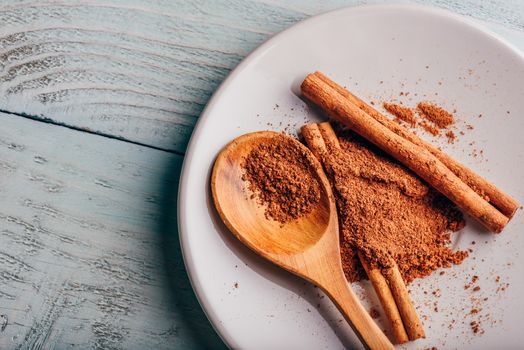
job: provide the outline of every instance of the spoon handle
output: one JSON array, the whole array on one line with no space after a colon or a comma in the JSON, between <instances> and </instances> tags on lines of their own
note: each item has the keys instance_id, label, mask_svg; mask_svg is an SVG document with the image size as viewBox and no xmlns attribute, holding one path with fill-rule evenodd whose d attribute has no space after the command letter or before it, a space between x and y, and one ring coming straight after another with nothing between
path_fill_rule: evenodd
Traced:
<instances>
[{"instance_id":1,"label":"spoon handle","mask_svg":"<svg viewBox=\"0 0 524 350\"><path fill-rule=\"evenodd\" d=\"M324 290L336 305L359 338L364 346L368 349L376 350L389 349L395 349L389 340L364 308L346 280L341 270L340 272L333 275L328 283L324 284L328 288L323 288Z\"/></svg>"}]
</instances>

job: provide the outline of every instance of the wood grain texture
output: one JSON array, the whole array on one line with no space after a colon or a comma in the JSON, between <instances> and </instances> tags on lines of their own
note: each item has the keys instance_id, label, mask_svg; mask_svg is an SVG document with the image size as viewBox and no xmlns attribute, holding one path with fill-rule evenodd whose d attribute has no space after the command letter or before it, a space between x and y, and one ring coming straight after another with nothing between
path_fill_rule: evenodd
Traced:
<instances>
[{"instance_id":1,"label":"wood grain texture","mask_svg":"<svg viewBox=\"0 0 524 350\"><path fill-rule=\"evenodd\" d=\"M144 0L90 0L68 1L59 0L37 1L4 0L0 9L0 103L3 110L48 119L54 122L91 130L133 141L183 153L194 124L212 93L239 61L270 36L309 16L339 7L365 3L357 0L306 1L202 0L189 2L184 0L151 2ZM524 27L524 3L501 0L486 2L478 0L459 1L428 0L417 2L443 7L466 15L486 20L520 32ZM524 35L521 42L524 48Z\"/></svg>"},{"instance_id":2,"label":"wood grain texture","mask_svg":"<svg viewBox=\"0 0 524 350\"><path fill-rule=\"evenodd\" d=\"M0 113L0 279L0 313L6 321L0 332L0 349L66 349L70 348L119 349L216 347L221 344L199 308L187 279L177 243L175 202L181 156L171 154Z\"/></svg>"}]
</instances>

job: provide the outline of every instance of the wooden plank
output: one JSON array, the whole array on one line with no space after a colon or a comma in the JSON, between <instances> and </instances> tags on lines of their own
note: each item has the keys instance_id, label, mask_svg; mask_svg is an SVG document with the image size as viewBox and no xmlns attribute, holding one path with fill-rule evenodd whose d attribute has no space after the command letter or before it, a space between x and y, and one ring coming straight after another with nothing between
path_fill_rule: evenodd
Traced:
<instances>
[{"instance_id":1,"label":"wooden plank","mask_svg":"<svg viewBox=\"0 0 524 350\"><path fill-rule=\"evenodd\" d=\"M145 0L87 0L71 2L61 0L37 1L3 0L0 14L0 109L50 119L54 122L92 130L157 147L183 152L195 122L212 93L229 72L245 56L271 35L311 15L343 6L361 4L356 0L333 0L320 2L313 0L271 0L187 1L183 0L150 2ZM460 13L492 22L521 33L524 26L524 3L501 0L486 2L479 0L460 1L422 0L417 2L447 8ZM524 48L524 34L520 43Z\"/></svg>"},{"instance_id":2,"label":"wooden plank","mask_svg":"<svg viewBox=\"0 0 524 350\"><path fill-rule=\"evenodd\" d=\"M39 349L58 348L130 349L209 348L222 346L199 307L186 276L179 249L176 221L176 198L181 156L6 114L0 114L0 323L7 322L0 330L0 348Z\"/></svg>"},{"instance_id":3,"label":"wooden plank","mask_svg":"<svg viewBox=\"0 0 524 350\"><path fill-rule=\"evenodd\" d=\"M215 21L200 21L206 17L204 10L183 0L177 3L164 2L151 8L145 1L131 2L94 2L71 5L58 2L54 4L22 3L14 2L0 13L1 32L0 45L2 68L0 88L5 110L50 118L58 122L94 130L161 147L183 151L196 119L213 91L235 65L270 34L248 26L244 29L233 23L223 24L229 18L219 18ZM266 5L247 6L237 2L245 13L252 11L268 15L274 25L283 27L292 23L287 20L281 21L283 16L263 10ZM208 9L226 14L228 6L223 5Z\"/></svg>"}]
</instances>

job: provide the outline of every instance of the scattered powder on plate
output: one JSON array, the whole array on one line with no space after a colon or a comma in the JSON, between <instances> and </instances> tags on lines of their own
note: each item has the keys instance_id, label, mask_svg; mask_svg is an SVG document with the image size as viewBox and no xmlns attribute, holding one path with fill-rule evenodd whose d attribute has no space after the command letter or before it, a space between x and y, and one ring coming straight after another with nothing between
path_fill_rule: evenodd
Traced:
<instances>
[{"instance_id":1,"label":"scattered powder on plate","mask_svg":"<svg viewBox=\"0 0 524 350\"><path fill-rule=\"evenodd\" d=\"M420 116L433 123L439 128L442 129L446 128L450 126L454 123L454 119L453 115L445 110L439 106L432 104L428 102L420 102L417 106L417 110Z\"/></svg>"},{"instance_id":2,"label":"scattered powder on plate","mask_svg":"<svg viewBox=\"0 0 524 350\"><path fill-rule=\"evenodd\" d=\"M456 140L456 136L454 132L450 130L445 133L447 134L445 134L448 139L448 143L452 143Z\"/></svg>"},{"instance_id":3,"label":"scattered powder on plate","mask_svg":"<svg viewBox=\"0 0 524 350\"><path fill-rule=\"evenodd\" d=\"M440 133L439 129L435 126L431 124L426 121L422 121L420 124L422 128L434 136L438 136Z\"/></svg>"},{"instance_id":4,"label":"scattered powder on plate","mask_svg":"<svg viewBox=\"0 0 524 350\"><path fill-rule=\"evenodd\" d=\"M439 106L428 102L421 102L417 104L416 111L419 117L423 119L421 122L417 117L414 109L394 103L383 102L383 105L386 110L395 117L395 122L403 121L413 128L419 126L433 136L438 136L441 134L441 130L447 130L445 133L448 143L454 143L456 136L454 132L448 129L455 123L454 116Z\"/></svg>"},{"instance_id":5,"label":"scattered powder on plate","mask_svg":"<svg viewBox=\"0 0 524 350\"><path fill-rule=\"evenodd\" d=\"M416 126L417 120L413 111L411 108L405 107L398 104L384 102L383 107L390 113L395 116L397 121L401 120L407 123L412 127Z\"/></svg>"}]
</instances>

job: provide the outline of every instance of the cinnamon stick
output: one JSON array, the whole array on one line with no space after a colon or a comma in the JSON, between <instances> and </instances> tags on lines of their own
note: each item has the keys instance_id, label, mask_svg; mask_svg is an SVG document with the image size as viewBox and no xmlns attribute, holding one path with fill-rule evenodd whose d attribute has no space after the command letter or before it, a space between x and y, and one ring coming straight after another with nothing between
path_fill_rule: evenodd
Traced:
<instances>
[{"instance_id":1,"label":"cinnamon stick","mask_svg":"<svg viewBox=\"0 0 524 350\"><path fill-rule=\"evenodd\" d=\"M445 165L459 178L476 192L499 210L499 211L510 219L521 205L510 196L485 179L437 148L422 139L402 126L388 118L371 106L350 92L334 82L319 71L313 74L323 81L359 108L371 116L383 125L398 135L427 150L440 160Z\"/></svg>"},{"instance_id":2,"label":"cinnamon stick","mask_svg":"<svg viewBox=\"0 0 524 350\"><path fill-rule=\"evenodd\" d=\"M368 277L371 282L381 304L385 314L390 323L395 343L400 344L408 342L409 340L406 330L391 290L386 280L378 268L371 269L361 252L357 252L361 263L365 270Z\"/></svg>"},{"instance_id":3,"label":"cinnamon stick","mask_svg":"<svg viewBox=\"0 0 524 350\"><path fill-rule=\"evenodd\" d=\"M328 151L322 135L318 125L313 123L314 124L307 124L301 127L301 132L305 140L308 147L319 161L321 162L322 160L323 153Z\"/></svg>"},{"instance_id":4,"label":"cinnamon stick","mask_svg":"<svg viewBox=\"0 0 524 350\"><path fill-rule=\"evenodd\" d=\"M395 298L397 306L402 318L404 326L411 341L421 338L425 338L425 333L422 325L416 313L416 311L413 305L406 286L403 280L397 265L393 262L394 266L383 270L384 277L387 279L390 289Z\"/></svg>"},{"instance_id":5,"label":"cinnamon stick","mask_svg":"<svg viewBox=\"0 0 524 350\"><path fill-rule=\"evenodd\" d=\"M470 215L475 218L487 228L495 232L501 232L509 219L476 193L437 158L425 148L417 145L392 131L352 103L344 96L315 74L309 74L301 85L302 93L309 99L335 118L392 156L414 172Z\"/></svg>"},{"instance_id":6,"label":"cinnamon stick","mask_svg":"<svg viewBox=\"0 0 524 350\"><path fill-rule=\"evenodd\" d=\"M330 145L335 148L340 149L340 144L337 136L330 123L328 122L323 122L318 124L318 127L323 138L325 143Z\"/></svg>"},{"instance_id":7,"label":"cinnamon stick","mask_svg":"<svg viewBox=\"0 0 524 350\"><path fill-rule=\"evenodd\" d=\"M409 339L404 326L397 304L386 280L378 268L371 269L362 254L358 252L359 258L377 295L382 306L387 319L389 320L395 342L399 344L407 342ZM328 152L328 145L339 148L340 146L338 139L334 131L329 122L317 124L308 124L302 127L301 131L309 148L318 159L322 162L322 153ZM419 319L414 313L415 320L406 320L410 324L415 324ZM399 302L403 305L412 301L410 300ZM405 297L405 295L399 295L399 297ZM394 267L398 270L396 263ZM408 316L413 317L413 315Z\"/></svg>"}]
</instances>

